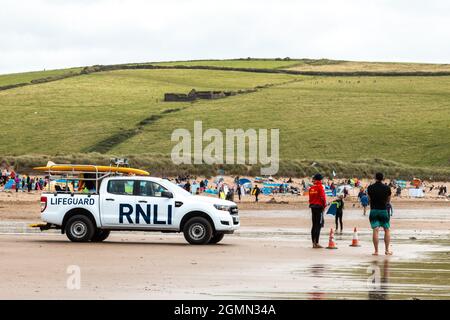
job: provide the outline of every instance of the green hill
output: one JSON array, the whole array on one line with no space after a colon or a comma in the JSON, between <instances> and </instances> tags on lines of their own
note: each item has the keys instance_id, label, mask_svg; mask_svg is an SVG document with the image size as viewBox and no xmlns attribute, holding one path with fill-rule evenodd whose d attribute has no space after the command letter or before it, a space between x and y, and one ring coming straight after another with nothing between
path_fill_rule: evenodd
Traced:
<instances>
[{"instance_id":1,"label":"green hill","mask_svg":"<svg viewBox=\"0 0 450 320\"><path fill-rule=\"evenodd\" d=\"M0 75L0 87L11 85L16 85L20 83L31 83L31 81L50 77L56 77L64 75L69 74L79 73L82 68L72 68L68 69L63 69L40 71L22 73L6 74Z\"/></svg>"},{"instance_id":2,"label":"green hill","mask_svg":"<svg viewBox=\"0 0 450 320\"><path fill-rule=\"evenodd\" d=\"M316 72L341 72L345 73L354 72L382 72L393 73L436 72L450 72L450 64L411 63L379 62L350 61L323 59L301 59L280 58L276 59L241 59L219 60L206 60L184 61L178 61L154 63L154 65L165 66L187 66L191 67L200 66L205 66L229 68L246 68L267 69L288 70L293 71Z\"/></svg>"},{"instance_id":3,"label":"green hill","mask_svg":"<svg viewBox=\"0 0 450 320\"><path fill-rule=\"evenodd\" d=\"M58 70L56 76L71 73L69 78L0 91L0 126L0 155L11 162L19 160L23 165L41 164L46 156L77 154L76 159L106 161L110 155L132 157L136 163L173 172L181 168L171 167L169 154L174 144L170 140L172 130L179 128L192 129L194 120L202 120L204 129L249 128L280 128L281 174L308 173L310 163L315 160L327 170L338 168L341 172L363 174L377 167L390 168L393 173L450 177L450 76L431 77L405 76L388 77L312 76L276 73L242 72L223 70L169 69L130 69L84 73L80 69ZM155 63L154 65L165 66L187 65L237 68L274 69L297 68L301 65L327 66L327 72L342 68L342 62L326 60L243 60ZM164 93L171 92L187 93L193 88L200 90L239 90L257 88L256 92L215 100L200 100L193 102L163 102ZM0 76L0 83L6 85L48 77L56 74L28 73ZM398 70L431 71L415 65L392 64ZM433 65L433 71L446 71L446 65ZM249 168L236 166L228 169L241 173Z\"/></svg>"}]
</instances>

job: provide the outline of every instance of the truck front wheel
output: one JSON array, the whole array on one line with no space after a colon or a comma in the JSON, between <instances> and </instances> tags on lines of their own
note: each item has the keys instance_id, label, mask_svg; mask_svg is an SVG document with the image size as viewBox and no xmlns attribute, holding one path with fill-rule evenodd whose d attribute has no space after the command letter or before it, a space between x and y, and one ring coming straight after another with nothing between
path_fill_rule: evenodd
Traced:
<instances>
[{"instance_id":1,"label":"truck front wheel","mask_svg":"<svg viewBox=\"0 0 450 320\"><path fill-rule=\"evenodd\" d=\"M187 242L191 244L207 244L211 240L213 232L212 226L208 220L202 217L194 217L188 220L183 229L184 236Z\"/></svg>"},{"instance_id":2,"label":"truck front wheel","mask_svg":"<svg viewBox=\"0 0 450 320\"><path fill-rule=\"evenodd\" d=\"M65 229L66 234L69 239L74 242L86 242L92 239L94 235L95 231L95 227L91 220L87 217L83 215L76 215L69 218L66 224Z\"/></svg>"}]
</instances>

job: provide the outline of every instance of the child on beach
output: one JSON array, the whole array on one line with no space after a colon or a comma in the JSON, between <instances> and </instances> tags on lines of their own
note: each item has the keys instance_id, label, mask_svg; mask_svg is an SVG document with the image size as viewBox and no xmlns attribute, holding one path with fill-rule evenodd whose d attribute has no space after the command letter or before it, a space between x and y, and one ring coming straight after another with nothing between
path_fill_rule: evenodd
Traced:
<instances>
[{"instance_id":1,"label":"child on beach","mask_svg":"<svg viewBox=\"0 0 450 320\"><path fill-rule=\"evenodd\" d=\"M342 223L344 204L343 195L341 195L334 201L336 204L336 213L335 217L336 231L337 234L338 230L338 221L340 225L340 232L342 235L343 229L343 221Z\"/></svg>"},{"instance_id":2,"label":"child on beach","mask_svg":"<svg viewBox=\"0 0 450 320\"><path fill-rule=\"evenodd\" d=\"M367 208L369 204L369 199L368 195L365 192L361 195L360 200L361 204L363 208L363 214L365 217L367 209Z\"/></svg>"}]
</instances>

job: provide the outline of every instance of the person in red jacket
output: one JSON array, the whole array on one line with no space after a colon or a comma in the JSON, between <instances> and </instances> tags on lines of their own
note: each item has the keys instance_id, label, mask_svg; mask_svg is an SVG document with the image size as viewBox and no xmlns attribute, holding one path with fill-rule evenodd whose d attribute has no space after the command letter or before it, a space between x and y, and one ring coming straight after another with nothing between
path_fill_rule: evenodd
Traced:
<instances>
[{"instance_id":1,"label":"person in red jacket","mask_svg":"<svg viewBox=\"0 0 450 320\"><path fill-rule=\"evenodd\" d=\"M319 245L319 241L321 229L324 225L324 220L323 213L326 206L326 198L325 191L323 187L322 182L323 176L318 173L313 176L313 183L314 185L310 187L309 192L309 207L311 208L312 216L312 226L311 233L313 248L323 248Z\"/></svg>"}]
</instances>

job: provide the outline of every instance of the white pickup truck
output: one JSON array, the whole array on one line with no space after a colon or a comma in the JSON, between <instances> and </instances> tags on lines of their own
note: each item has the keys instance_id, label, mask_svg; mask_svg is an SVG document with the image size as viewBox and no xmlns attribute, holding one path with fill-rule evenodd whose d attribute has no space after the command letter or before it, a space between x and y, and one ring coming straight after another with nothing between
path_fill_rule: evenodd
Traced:
<instances>
[{"instance_id":1,"label":"white pickup truck","mask_svg":"<svg viewBox=\"0 0 450 320\"><path fill-rule=\"evenodd\" d=\"M237 205L233 202L211 197L193 195L168 180L144 176L112 176L101 180L97 192L88 194L68 192L44 192L41 197L41 218L46 224L38 225L42 230L53 228L61 229L71 241L80 242L92 241L97 242L105 240L113 230L172 232L183 232L186 240L191 244L200 244L217 243L222 240L225 234L233 233L240 225Z\"/></svg>"}]
</instances>

